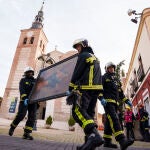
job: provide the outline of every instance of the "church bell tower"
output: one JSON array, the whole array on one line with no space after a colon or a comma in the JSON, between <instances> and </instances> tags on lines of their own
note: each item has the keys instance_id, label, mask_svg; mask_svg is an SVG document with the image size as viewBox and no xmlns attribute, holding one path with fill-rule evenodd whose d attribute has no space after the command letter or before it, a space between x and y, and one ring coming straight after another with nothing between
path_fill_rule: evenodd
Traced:
<instances>
[{"instance_id":1,"label":"church bell tower","mask_svg":"<svg viewBox=\"0 0 150 150\"><path fill-rule=\"evenodd\" d=\"M43 12L43 7L44 3L43 1L41 9L39 10L37 15L36 15L31 27L29 29L25 29L21 30L20 38L19 39L15 54L13 60L9 76L5 90L4 94L1 108L0 113L4 117L8 118L12 118L14 117L17 110L17 106L20 99L19 90L19 82L22 77L22 76L24 73L24 68L28 66L30 66L34 68L35 69L37 68L38 60L39 59L37 59L40 55L45 53L45 50L48 40L43 30L43 24L44 16L43 18L44 13Z\"/></svg>"}]
</instances>

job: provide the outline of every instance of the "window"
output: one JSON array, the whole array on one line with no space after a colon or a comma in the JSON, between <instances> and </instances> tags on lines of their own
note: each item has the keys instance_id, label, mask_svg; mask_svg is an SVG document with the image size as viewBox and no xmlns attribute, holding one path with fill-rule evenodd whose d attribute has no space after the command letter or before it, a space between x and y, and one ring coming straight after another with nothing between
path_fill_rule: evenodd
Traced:
<instances>
[{"instance_id":1,"label":"window","mask_svg":"<svg viewBox=\"0 0 150 150\"><path fill-rule=\"evenodd\" d=\"M27 38L28 37L24 38L23 43L24 44L28 43L27 42Z\"/></svg>"},{"instance_id":2,"label":"window","mask_svg":"<svg viewBox=\"0 0 150 150\"><path fill-rule=\"evenodd\" d=\"M33 44L34 41L34 37L31 37L30 42L30 44Z\"/></svg>"},{"instance_id":3,"label":"window","mask_svg":"<svg viewBox=\"0 0 150 150\"><path fill-rule=\"evenodd\" d=\"M42 51L44 51L45 47L44 43L43 45L43 47Z\"/></svg>"},{"instance_id":4,"label":"window","mask_svg":"<svg viewBox=\"0 0 150 150\"><path fill-rule=\"evenodd\" d=\"M42 47L42 39L40 42L40 47Z\"/></svg>"}]
</instances>

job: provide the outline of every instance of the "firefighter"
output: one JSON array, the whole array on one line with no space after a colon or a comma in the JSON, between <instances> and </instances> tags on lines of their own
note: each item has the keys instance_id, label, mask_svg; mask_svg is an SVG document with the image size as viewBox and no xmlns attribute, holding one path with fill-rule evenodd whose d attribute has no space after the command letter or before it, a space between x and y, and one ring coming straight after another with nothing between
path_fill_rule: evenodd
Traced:
<instances>
[{"instance_id":1,"label":"firefighter","mask_svg":"<svg viewBox=\"0 0 150 150\"><path fill-rule=\"evenodd\" d=\"M143 139L142 140L146 142L150 142L149 126L148 124L150 123L148 123L149 119L148 115L149 115L147 111L144 109L144 105L143 104L139 104L141 105L138 105L138 114L136 116L137 120L139 120L140 124L140 132L142 136Z\"/></svg>"},{"instance_id":2,"label":"firefighter","mask_svg":"<svg viewBox=\"0 0 150 150\"><path fill-rule=\"evenodd\" d=\"M126 135L128 139L133 138L131 139L135 139L133 128L134 128L134 122L135 118L134 113L133 113L131 108L128 106L126 106L126 110L124 114L124 118L126 130Z\"/></svg>"},{"instance_id":3,"label":"firefighter","mask_svg":"<svg viewBox=\"0 0 150 150\"><path fill-rule=\"evenodd\" d=\"M103 92L103 96L99 97L99 98L101 101L101 103L104 107L106 115L106 121L104 127L104 136L103 134L104 142L104 147L115 148L117 148L117 145L112 143L112 133L115 137L116 141L118 141L120 145L121 150L123 150L127 148L128 146L132 145L134 141L132 140L130 141L126 139L120 124L119 118L117 113L118 107L117 102L118 104L118 100L121 100L128 104L130 106L132 106L132 104L130 100L129 100L125 97L121 88L121 84L119 80L116 78L115 74L115 70L116 66L112 62L108 62L105 67L105 69L106 73L102 76Z\"/></svg>"},{"instance_id":4,"label":"firefighter","mask_svg":"<svg viewBox=\"0 0 150 150\"><path fill-rule=\"evenodd\" d=\"M78 91L79 94L80 92L80 101L71 99L70 100L71 102L72 100L75 102L70 103L68 98L67 99L67 104L73 104L72 109L72 115L76 122L83 128L85 135L85 142L82 146L78 146L77 149L80 150L93 150L98 146L102 145L103 144L103 140L99 133L98 132L97 127L98 127L96 123L94 122L95 110L98 95L102 92L101 76L100 61L96 58L92 49L89 45L88 41L85 39L79 39L74 41L73 46L78 52L78 58L72 77L71 81L69 85L69 91Z\"/></svg>"},{"instance_id":5,"label":"firefighter","mask_svg":"<svg viewBox=\"0 0 150 150\"><path fill-rule=\"evenodd\" d=\"M29 134L33 132L32 131L34 124L36 116L37 103L29 104L28 105L29 100L29 96L33 87L34 83L35 83L34 72L33 68L31 67L26 67L24 71L24 76L20 81L19 86L20 96L20 100L18 110L18 112L15 118L12 122L10 126L9 133L10 136L12 136L16 127L17 127L19 123L23 120L26 115L26 114L28 110L28 118L25 125L24 129L24 133L22 138L25 139L29 140L33 140L33 137Z\"/></svg>"}]
</instances>

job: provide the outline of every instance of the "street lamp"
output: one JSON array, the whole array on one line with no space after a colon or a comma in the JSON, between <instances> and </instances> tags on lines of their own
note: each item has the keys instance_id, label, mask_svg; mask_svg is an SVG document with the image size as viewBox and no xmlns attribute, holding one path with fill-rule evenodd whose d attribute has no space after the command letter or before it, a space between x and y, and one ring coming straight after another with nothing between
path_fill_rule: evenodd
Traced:
<instances>
[{"instance_id":1,"label":"street lamp","mask_svg":"<svg viewBox=\"0 0 150 150\"><path fill-rule=\"evenodd\" d=\"M136 13L136 10L129 9L127 13L128 13L129 16L134 15L137 17L131 19L132 22L137 24L138 20L138 18L140 18L142 14L143 13Z\"/></svg>"}]
</instances>

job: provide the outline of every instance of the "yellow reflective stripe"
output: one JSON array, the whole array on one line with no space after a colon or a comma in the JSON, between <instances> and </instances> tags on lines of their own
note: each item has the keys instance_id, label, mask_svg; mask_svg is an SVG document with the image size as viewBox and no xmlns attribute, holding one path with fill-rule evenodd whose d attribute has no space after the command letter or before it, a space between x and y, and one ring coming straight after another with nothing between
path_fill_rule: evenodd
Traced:
<instances>
[{"instance_id":1,"label":"yellow reflective stripe","mask_svg":"<svg viewBox=\"0 0 150 150\"><path fill-rule=\"evenodd\" d=\"M128 99L126 97L121 100L124 102Z\"/></svg>"},{"instance_id":2,"label":"yellow reflective stripe","mask_svg":"<svg viewBox=\"0 0 150 150\"><path fill-rule=\"evenodd\" d=\"M123 134L123 131L117 131L119 132L115 132L114 135L115 137L121 134Z\"/></svg>"},{"instance_id":3,"label":"yellow reflective stripe","mask_svg":"<svg viewBox=\"0 0 150 150\"><path fill-rule=\"evenodd\" d=\"M93 83L93 75L94 65L92 65L90 66L89 79L89 85L91 86Z\"/></svg>"},{"instance_id":4,"label":"yellow reflective stripe","mask_svg":"<svg viewBox=\"0 0 150 150\"><path fill-rule=\"evenodd\" d=\"M82 128L84 128L89 124L94 123L94 121L92 120L86 120L80 112L79 109L78 105L77 107L76 105L75 112L79 119L82 123Z\"/></svg>"},{"instance_id":5,"label":"yellow reflective stripe","mask_svg":"<svg viewBox=\"0 0 150 150\"><path fill-rule=\"evenodd\" d=\"M87 120L87 121L83 123L82 127L83 129L89 124L94 123L94 121L92 120Z\"/></svg>"},{"instance_id":6,"label":"yellow reflective stripe","mask_svg":"<svg viewBox=\"0 0 150 150\"><path fill-rule=\"evenodd\" d=\"M99 90L97 89L102 90L103 88L103 86L101 85L83 85L82 84L81 89L96 89Z\"/></svg>"},{"instance_id":7,"label":"yellow reflective stripe","mask_svg":"<svg viewBox=\"0 0 150 150\"><path fill-rule=\"evenodd\" d=\"M97 59L94 57L90 57L86 59L87 64L88 62L93 63L94 59L95 60Z\"/></svg>"},{"instance_id":8,"label":"yellow reflective stripe","mask_svg":"<svg viewBox=\"0 0 150 150\"><path fill-rule=\"evenodd\" d=\"M143 122L146 120L143 119L139 121Z\"/></svg>"},{"instance_id":9,"label":"yellow reflective stripe","mask_svg":"<svg viewBox=\"0 0 150 150\"><path fill-rule=\"evenodd\" d=\"M117 106L119 106L119 102L117 102Z\"/></svg>"},{"instance_id":10,"label":"yellow reflective stripe","mask_svg":"<svg viewBox=\"0 0 150 150\"><path fill-rule=\"evenodd\" d=\"M11 126L15 127L17 126L12 123L11 124L11 125Z\"/></svg>"},{"instance_id":11,"label":"yellow reflective stripe","mask_svg":"<svg viewBox=\"0 0 150 150\"><path fill-rule=\"evenodd\" d=\"M25 129L33 131L31 130L34 128L27 126L25 126Z\"/></svg>"},{"instance_id":12,"label":"yellow reflective stripe","mask_svg":"<svg viewBox=\"0 0 150 150\"><path fill-rule=\"evenodd\" d=\"M108 113L107 115L110 125L111 128L113 133L115 133L114 127L113 126L113 122L110 115Z\"/></svg>"},{"instance_id":13,"label":"yellow reflective stripe","mask_svg":"<svg viewBox=\"0 0 150 150\"><path fill-rule=\"evenodd\" d=\"M107 102L116 103L116 100L110 99L106 99Z\"/></svg>"},{"instance_id":14,"label":"yellow reflective stripe","mask_svg":"<svg viewBox=\"0 0 150 150\"><path fill-rule=\"evenodd\" d=\"M29 84L29 82L25 82L25 84Z\"/></svg>"},{"instance_id":15,"label":"yellow reflective stripe","mask_svg":"<svg viewBox=\"0 0 150 150\"><path fill-rule=\"evenodd\" d=\"M108 82L112 81L109 79L104 80L107 82Z\"/></svg>"},{"instance_id":16,"label":"yellow reflective stripe","mask_svg":"<svg viewBox=\"0 0 150 150\"><path fill-rule=\"evenodd\" d=\"M82 85L81 84L80 89L91 89L102 90L103 88L103 86L101 85ZM77 89L78 86L72 83L70 83L69 86L75 88L73 89Z\"/></svg>"},{"instance_id":17,"label":"yellow reflective stripe","mask_svg":"<svg viewBox=\"0 0 150 150\"><path fill-rule=\"evenodd\" d=\"M145 128L145 130L149 130L149 128Z\"/></svg>"},{"instance_id":18,"label":"yellow reflective stripe","mask_svg":"<svg viewBox=\"0 0 150 150\"><path fill-rule=\"evenodd\" d=\"M112 135L108 135L104 134L103 137L103 138L107 138L112 139Z\"/></svg>"},{"instance_id":19,"label":"yellow reflective stripe","mask_svg":"<svg viewBox=\"0 0 150 150\"><path fill-rule=\"evenodd\" d=\"M107 115L108 119L110 123L111 128L115 137L121 134L123 134L123 131L119 131L115 132L113 125L113 122L111 117L108 113Z\"/></svg>"},{"instance_id":20,"label":"yellow reflective stripe","mask_svg":"<svg viewBox=\"0 0 150 150\"><path fill-rule=\"evenodd\" d=\"M146 120L148 120L148 117L144 116L143 118Z\"/></svg>"},{"instance_id":21,"label":"yellow reflective stripe","mask_svg":"<svg viewBox=\"0 0 150 150\"><path fill-rule=\"evenodd\" d=\"M100 93L99 96L103 96L103 93Z\"/></svg>"},{"instance_id":22,"label":"yellow reflective stripe","mask_svg":"<svg viewBox=\"0 0 150 150\"><path fill-rule=\"evenodd\" d=\"M22 98L28 95L26 94L22 94L21 97Z\"/></svg>"}]
</instances>

